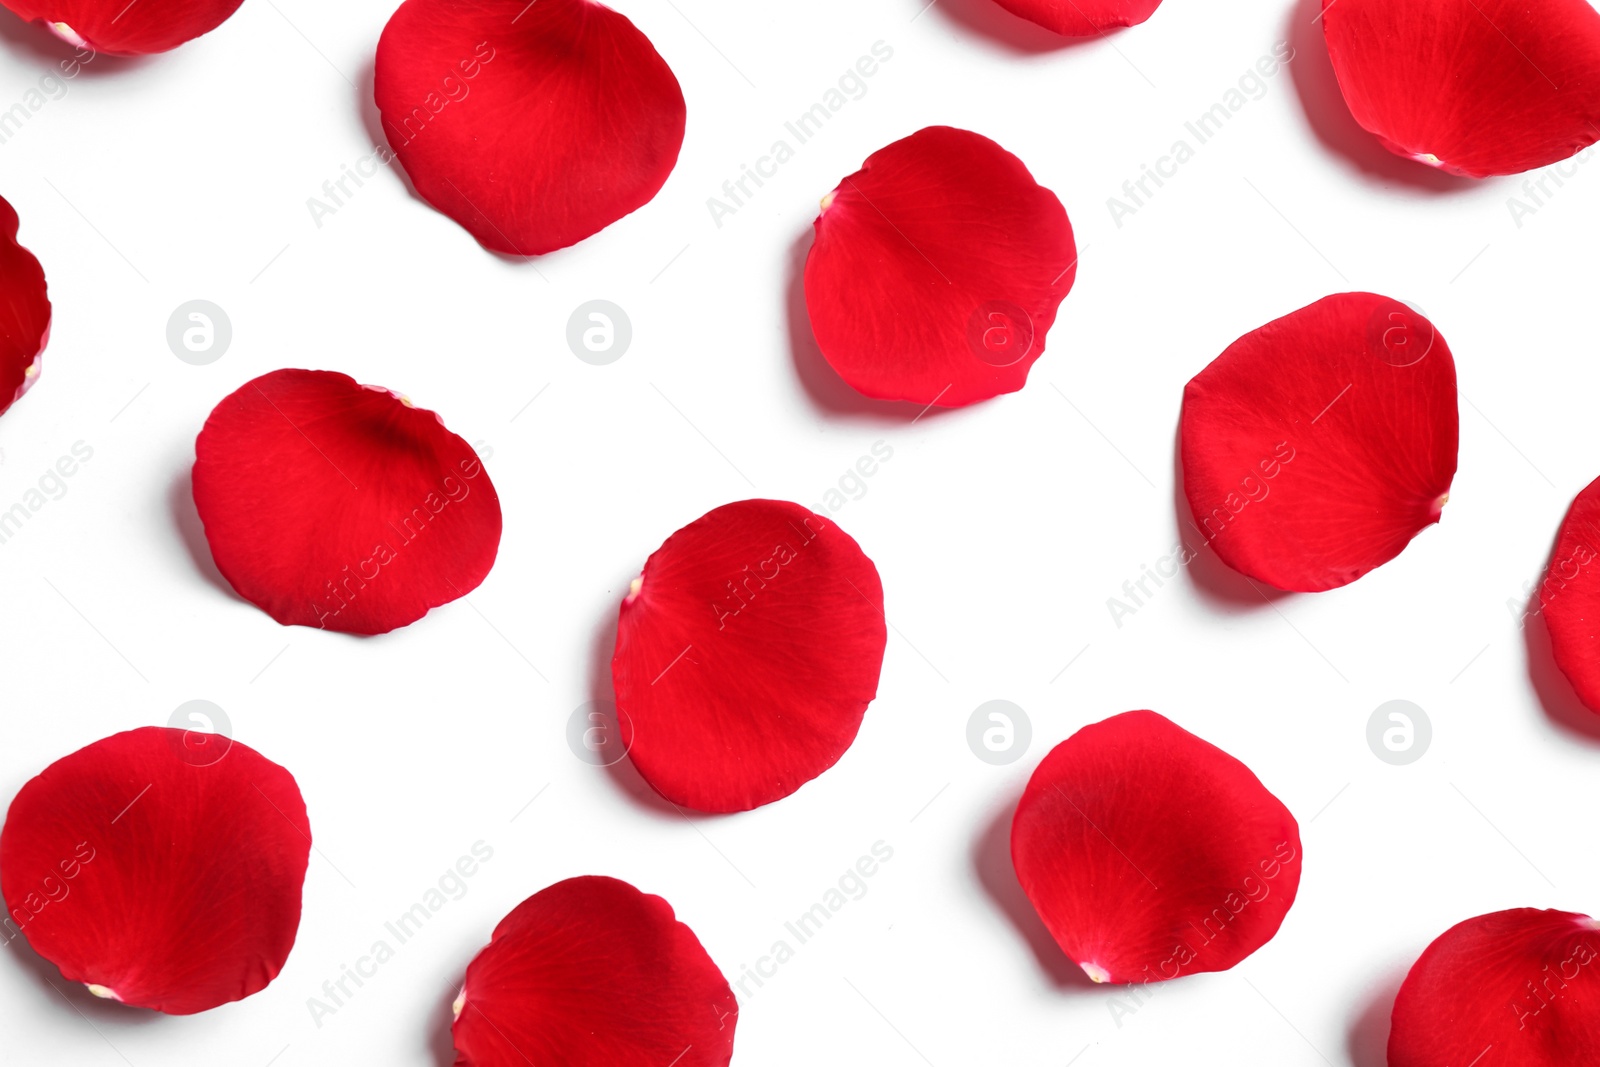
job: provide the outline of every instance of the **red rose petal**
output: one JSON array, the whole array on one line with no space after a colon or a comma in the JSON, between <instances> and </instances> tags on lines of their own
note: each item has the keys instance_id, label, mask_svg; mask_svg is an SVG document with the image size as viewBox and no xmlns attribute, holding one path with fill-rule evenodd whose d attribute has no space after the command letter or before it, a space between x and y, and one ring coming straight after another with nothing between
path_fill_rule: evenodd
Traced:
<instances>
[{"instance_id":1,"label":"red rose petal","mask_svg":"<svg viewBox=\"0 0 1600 1067\"><path fill-rule=\"evenodd\" d=\"M524 256L546 253L581 241L649 202L664 184L677 159L685 131L686 107L677 79L646 37L626 17L590 0L474 0L405 0L383 31L377 51L375 93L386 135L420 195L493 251Z\"/></svg>"},{"instance_id":2,"label":"red rose petal","mask_svg":"<svg viewBox=\"0 0 1600 1067\"><path fill-rule=\"evenodd\" d=\"M563 880L526 899L499 923L490 942L469 964L452 1031L458 1055L455 1067L525 1067L529 1064L560 1064L581 1067L725 1067L731 1061L738 1008L729 985L690 928L677 920L669 903L615 878L591 876Z\"/></svg>"},{"instance_id":3,"label":"red rose petal","mask_svg":"<svg viewBox=\"0 0 1600 1067\"><path fill-rule=\"evenodd\" d=\"M1561 161L1600 138L1600 16L1587 0L1324 0L1323 27L1340 88L1355 119L1396 154L1470 177L1519 173Z\"/></svg>"},{"instance_id":4,"label":"red rose petal","mask_svg":"<svg viewBox=\"0 0 1600 1067\"><path fill-rule=\"evenodd\" d=\"M1438 520L1457 467L1458 419L1455 369L1450 349L1428 320L1400 302L1365 292L1330 296L1241 337L1191 381L1185 389L1180 434L1184 486L1197 534L1233 569L1287 591L1320 591L1344 585L1396 556L1419 531Z\"/></svg>"},{"instance_id":5,"label":"red rose petal","mask_svg":"<svg viewBox=\"0 0 1600 1067\"><path fill-rule=\"evenodd\" d=\"M19 219L11 205L0 197L0 414L4 413L38 378L51 323L51 310L44 273L37 259L17 242Z\"/></svg>"},{"instance_id":6,"label":"red rose petal","mask_svg":"<svg viewBox=\"0 0 1600 1067\"><path fill-rule=\"evenodd\" d=\"M675 533L650 557L620 611L612 668L622 739L642 777L668 801L704 812L739 812L781 799L835 764L853 742L870 701L875 699L887 634L881 581L873 564L843 529L794 503L750 499L720 507Z\"/></svg>"},{"instance_id":7,"label":"red rose petal","mask_svg":"<svg viewBox=\"0 0 1600 1067\"><path fill-rule=\"evenodd\" d=\"M1064 36L1085 36L1098 35L1109 29L1138 25L1150 18L1162 0L998 0L1000 7Z\"/></svg>"},{"instance_id":8,"label":"red rose petal","mask_svg":"<svg viewBox=\"0 0 1600 1067\"><path fill-rule=\"evenodd\" d=\"M1524 908L1483 915L1458 924L1431 943L1411 969L1396 998L1388 1047L1388 1067L1573 1067L1600 1061L1600 924L1582 914Z\"/></svg>"},{"instance_id":9,"label":"red rose petal","mask_svg":"<svg viewBox=\"0 0 1600 1067\"><path fill-rule=\"evenodd\" d=\"M1013 820L1012 860L1022 887L1060 947L1096 982L1139 983L1231 968L1273 938L1294 900L1300 879L1300 841L1296 820L1244 764L1152 711L1132 711L1083 728L1046 755L1030 779Z\"/></svg>"},{"instance_id":10,"label":"red rose petal","mask_svg":"<svg viewBox=\"0 0 1600 1067\"><path fill-rule=\"evenodd\" d=\"M1592 711L1600 711L1600 583L1596 563L1600 548L1600 480L1593 481L1577 495L1563 520L1551 561L1537 591L1538 605L1549 629L1553 657L1584 705Z\"/></svg>"},{"instance_id":11,"label":"red rose petal","mask_svg":"<svg viewBox=\"0 0 1600 1067\"><path fill-rule=\"evenodd\" d=\"M830 365L855 389L870 397L955 407L1021 389L1075 277L1077 257L1071 224L1057 197L1036 182L1020 160L986 137L950 127L929 127L879 150L824 200L804 274L806 302L817 344Z\"/></svg>"},{"instance_id":12,"label":"red rose petal","mask_svg":"<svg viewBox=\"0 0 1600 1067\"><path fill-rule=\"evenodd\" d=\"M9 808L0 838L0 884L8 909L7 937L20 933L70 981L88 985L97 995L173 1014L191 1014L251 995L266 987L280 971L295 941L311 841L304 802L291 773L242 744L212 735L206 756L198 757L184 730L151 726L111 736L59 760L25 784Z\"/></svg>"},{"instance_id":13,"label":"red rose petal","mask_svg":"<svg viewBox=\"0 0 1600 1067\"><path fill-rule=\"evenodd\" d=\"M471 446L444 427L439 417L379 388L360 385L346 375L326 371L278 370L251 381L217 404L197 439L193 482L194 498L217 567L239 594L280 622L364 634L383 634L477 588L493 565L502 531L498 495Z\"/></svg>"},{"instance_id":14,"label":"red rose petal","mask_svg":"<svg viewBox=\"0 0 1600 1067\"><path fill-rule=\"evenodd\" d=\"M217 28L237 10L243 0L138 0L130 5L129 0L0 0L2 4L26 20L38 21L62 39L78 47L115 55L151 54L167 51Z\"/></svg>"}]
</instances>

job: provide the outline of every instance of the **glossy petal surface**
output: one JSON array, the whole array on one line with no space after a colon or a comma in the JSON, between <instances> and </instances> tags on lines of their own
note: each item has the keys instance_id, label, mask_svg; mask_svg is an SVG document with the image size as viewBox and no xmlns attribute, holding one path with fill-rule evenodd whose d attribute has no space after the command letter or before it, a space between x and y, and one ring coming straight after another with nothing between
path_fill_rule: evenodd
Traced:
<instances>
[{"instance_id":1,"label":"glossy petal surface","mask_svg":"<svg viewBox=\"0 0 1600 1067\"><path fill-rule=\"evenodd\" d=\"M953 408L1021 389L1076 275L1077 256L1071 224L1055 194L1038 184L1018 158L982 135L948 127L928 127L875 153L825 199L805 269L806 305L821 354L848 384L869 397Z\"/></svg>"},{"instance_id":2,"label":"glossy petal surface","mask_svg":"<svg viewBox=\"0 0 1600 1067\"><path fill-rule=\"evenodd\" d=\"M1001 6L1015 14L1065 36L1090 36L1100 34L1107 30L1140 24L1150 18L1162 0L998 0Z\"/></svg>"},{"instance_id":3,"label":"glossy petal surface","mask_svg":"<svg viewBox=\"0 0 1600 1067\"><path fill-rule=\"evenodd\" d=\"M59 37L81 48L117 55L135 55L165 52L217 28L237 10L243 0L138 0L130 5L129 0L0 0L2 4L24 19L41 22Z\"/></svg>"},{"instance_id":4,"label":"glossy petal surface","mask_svg":"<svg viewBox=\"0 0 1600 1067\"><path fill-rule=\"evenodd\" d=\"M111 736L56 762L25 784L9 808L0 838L0 883L9 913L8 934L20 929L35 950L58 967L66 980L86 984L98 995L177 1015L203 1011L259 992L279 973L295 941L311 841L304 802L290 773L241 743L211 734L197 747L194 735L178 729L150 727Z\"/></svg>"},{"instance_id":5,"label":"glossy petal surface","mask_svg":"<svg viewBox=\"0 0 1600 1067\"><path fill-rule=\"evenodd\" d=\"M363 386L341 373L282 369L253 380L223 400L212 413L196 441L193 496L218 568L240 595L283 623L365 634L382 633L415 621L430 609L463 596L478 586L494 564L502 531L497 492L472 449L437 417L381 388Z\"/></svg>"},{"instance_id":6,"label":"glossy petal surface","mask_svg":"<svg viewBox=\"0 0 1600 1067\"><path fill-rule=\"evenodd\" d=\"M1152 711L1133 711L1085 727L1049 752L1031 777L1012 823L1012 858L1021 885L1062 950L1096 982L1143 983L1233 967L1274 937L1295 898L1301 874L1301 847L1297 824L1283 804L1239 761Z\"/></svg>"},{"instance_id":7,"label":"glossy petal surface","mask_svg":"<svg viewBox=\"0 0 1600 1067\"><path fill-rule=\"evenodd\" d=\"M1600 576L1595 572L1600 571L1600 479L1582 489L1571 505L1560 528L1554 552L1537 591L1538 605L1550 630L1552 655L1588 709L1600 712Z\"/></svg>"},{"instance_id":8,"label":"glossy petal surface","mask_svg":"<svg viewBox=\"0 0 1600 1067\"><path fill-rule=\"evenodd\" d=\"M719 507L676 533L651 556L621 609L612 669L622 736L637 769L652 787L673 803L708 812L742 811L785 797L836 763L853 741L878 684L887 633L881 583L873 563L838 525L793 503L751 499Z\"/></svg>"},{"instance_id":9,"label":"glossy petal surface","mask_svg":"<svg viewBox=\"0 0 1600 1067\"><path fill-rule=\"evenodd\" d=\"M1185 389L1180 435L1184 487L1192 517L1184 532L1195 551L1208 542L1232 569L1286 591L1319 591L1345 585L1399 554L1416 534L1439 519L1457 466L1458 418L1455 367L1448 345L1426 318L1398 301L1365 292L1328 297L1243 336L1190 381Z\"/></svg>"},{"instance_id":10,"label":"glossy petal surface","mask_svg":"<svg viewBox=\"0 0 1600 1067\"><path fill-rule=\"evenodd\" d=\"M690 928L678 921L667 902L616 879L589 875L559 882L528 898L498 924L490 944L469 964L452 1031L457 1052L456 1067L524 1067L528 1063L588 1067L725 1067L731 1060L738 1008L729 985Z\"/></svg>"},{"instance_id":11,"label":"glossy petal surface","mask_svg":"<svg viewBox=\"0 0 1600 1067\"><path fill-rule=\"evenodd\" d=\"M1524 908L1479 916L1454 926L1430 945L1410 971L1396 998L1388 1048L1388 1067L1567 1067L1600 1062L1600 927L1586 915Z\"/></svg>"},{"instance_id":12,"label":"glossy petal surface","mask_svg":"<svg viewBox=\"0 0 1600 1067\"><path fill-rule=\"evenodd\" d=\"M647 38L625 16L590 0L405 0L387 25L377 51L375 93L386 137L421 196L493 251L520 256L543 254L581 241L652 200L677 161L685 130L686 106L677 80Z\"/></svg>"},{"instance_id":13,"label":"glossy petal surface","mask_svg":"<svg viewBox=\"0 0 1600 1067\"><path fill-rule=\"evenodd\" d=\"M1600 139L1600 14L1585 0L1325 0L1322 22L1340 88L1355 119L1395 153L1458 174L1475 177L1523 172L1558 162Z\"/></svg>"},{"instance_id":14,"label":"glossy petal surface","mask_svg":"<svg viewBox=\"0 0 1600 1067\"><path fill-rule=\"evenodd\" d=\"M51 321L51 309L44 273L37 259L18 243L19 219L11 205L0 197L0 414L4 413L38 378Z\"/></svg>"}]
</instances>

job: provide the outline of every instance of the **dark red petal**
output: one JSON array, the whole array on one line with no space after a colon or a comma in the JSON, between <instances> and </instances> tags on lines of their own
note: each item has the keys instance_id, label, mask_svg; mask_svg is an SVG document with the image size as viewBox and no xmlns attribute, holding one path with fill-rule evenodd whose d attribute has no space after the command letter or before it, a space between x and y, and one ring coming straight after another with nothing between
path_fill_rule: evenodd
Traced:
<instances>
[{"instance_id":1,"label":"dark red petal","mask_svg":"<svg viewBox=\"0 0 1600 1067\"><path fill-rule=\"evenodd\" d=\"M1470 177L1518 173L1561 161L1600 138L1600 16L1587 0L1324 0L1323 27L1334 69L1352 116L1394 153Z\"/></svg>"},{"instance_id":2,"label":"dark red petal","mask_svg":"<svg viewBox=\"0 0 1600 1067\"><path fill-rule=\"evenodd\" d=\"M1075 277L1077 256L1070 221L1055 194L1038 184L1019 159L986 137L950 127L929 127L878 151L825 198L805 270L806 304L819 349L832 367L855 389L870 397L955 407L1021 389Z\"/></svg>"},{"instance_id":3,"label":"dark red petal","mask_svg":"<svg viewBox=\"0 0 1600 1067\"><path fill-rule=\"evenodd\" d=\"M1585 706L1592 711L1600 711L1600 576L1596 575L1600 541L1600 479L1586 486L1575 498L1562 523L1552 558L1537 590L1538 609L1543 613L1550 633L1552 655Z\"/></svg>"},{"instance_id":4,"label":"dark red petal","mask_svg":"<svg viewBox=\"0 0 1600 1067\"><path fill-rule=\"evenodd\" d=\"M749 499L718 508L673 534L649 559L621 608L612 669L622 738L641 776L672 803L707 812L743 811L783 798L836 763L854 740L869 702L875 698L887 635L882 586L875 566L842 528L794 503Z\"/></svg>"},{"instance_id":5,"label":"dark red petal","mask_svg":"<svg viewBox=\"0 0 1600 1067\"><path fill-rule=\"evenodd\" d=\"M580 1067L725 1067L731 1061L738 1008L728 983L689 927L677 920L668 902L614 878L589 876L563 880L529 897L498 924L491 941L469 964L452 1031L457 1052L456 1067L526 1067L529 1063Z\"/></svg>"},{"instance_id":6,"label":"dark red petal","mask_svg":"<svg viewBox=\"0 0 1600 1067\"><path fill-rule=\"evenodd\" d=\"M1142 983L1231 968L1273 938L1295 898L1301 874L1301 844L1295 818L1244 764L1152 711L1132 711L1083 728L1046 755L1028 783L1012 824L1012 859L1022 887L1060 947L1096 982Z\"/></svg>"},{"instance_id":7,"label":"dark red petal","mask_svg":"<svg viewBox=\"0 0 1600 1067\"><path fill-rule=\"evenodd\" d=\"M166 727L148 727L114 735L58 760L24 785L10 806L0 838L0 884L8 909L7 937L18 932L69 981L83 983L100 996L173 1014L191 1014L254 994L267 986L280 971L295 941L311 841L304 802L291 773L242 744L209 734L207 755L197 759L192 733Z\"/></svg>"},{"instance_id":8,"label":"dark red petal","mask_svg":"<svg viewBox=\"0 0 1600 1067\"><path fill-rule=\"evenodd\" d=\"M1193 544L1209 543L1230 567L1281 589L1308 592L1341 587L1396 556L1420 530L1439 520L1457 466L1458 420L1455 368L1450 350L1428 319L1398 301L1367 293L1347 293L1325 298L1242 337L1187 384L1180 433L1184 488L1193 517Z\"/></svg>"},{"instance_id":9,"label":"dark red petal","mask_svg":"<svg viewBox=\"0 0 1600 1067\"><path fill-rule=\"evenodd\" d=\"M56 35L78 47L111 54L132 55L164 52L215 29L235 12L243 0L137 0L136 4L125 0L0 0L2 4L23 18L42 23Z\"/></svg>"},{"instance_id":10,"label":"dark red petal","mask_svg":"<svg viewBox=\"0 0 1600 1067\"><path fill-rule=\"evenodd\" d=\"M0 197L0 414L4 413L38 378L51 324L51 309L44 272L35 257L17 242L19 219L11 205Z\"/></svg>"},{"instance_id":11,"label":"dark red petal","mask_svg":"<svg viewBox=\"0 0 1600 1067\"><path fill-rule=\"evenodd\" d=\"M1411 969L1396 998L1388 1047L1388 1067L1573 1067L1600 1062L1600 924L1582 914L1524 908L1483 915L1456 925L1432 943Z\"/></svg>"},{"instance_id":12,"label":"dark red petal","mask_svg":"<svg viewBox=\"0 0 1600 1067\"><path fill-rule=\"evenodd\" d=\"M420 195L493 251L526 256L546 253L581 241L651 201L675 166L685 131L686 107L677 79L648 39L626 17L590 0L476 0L405 0L385 28L377 50L375 92L385 134Z\"/></svg>"},{"instance_id":13,"label":"dark red petal","mask_svg":"<svg viewBox=\"0 0 1600 1067\"><path fill-rule=\"evenodd\" d=\"M1019 16L1065 36L1086 36L1097 35L1108 29L1137 25L1149 19L1162 0L998 0L1001 6Z\"/></svg>"},{"instance_id":14,"label":"dark red petal","mask_svg":"<svg viewBox=\"0 0 1600 1067\"><path fill-rule=\"evenodd\" d=\"M333 372L285 369L256 378L217 404L197 439L193 482L194 498L217 567L239 594L282 623L364 634L383 634L477 588L493 566L502 532L498 494L470 445L447 429L438 416L386 391Z\"/></svg>"}]
</instances>

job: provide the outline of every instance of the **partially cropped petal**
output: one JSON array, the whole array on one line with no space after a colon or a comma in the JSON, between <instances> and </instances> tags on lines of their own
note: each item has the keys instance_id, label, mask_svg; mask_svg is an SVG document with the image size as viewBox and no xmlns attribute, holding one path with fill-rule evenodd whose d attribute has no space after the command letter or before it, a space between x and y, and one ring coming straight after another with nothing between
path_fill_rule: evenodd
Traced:
<instances>
[{"instance_id":1,"label":"partially cropped petal","mask_svg":"<svg viewBox=\"0 0 1600 1067\"><path fill-rule=\"evenodd\" d=\"M19 219L11 205L0 197L0 415L37 381L42 363L42 353L48 341L52 311L43 270L36 258L18 243Z\"/></svg>"},{"instance_id":2,"label":"partially cropped petal","mask_svg":"<svg viewBox=\"0 0 1600 1067\"><path fill-rule=\"evenodd\" d=\"M677 920L669 903L615 878L589 876L562 880L527 899L499 923L490 942L468 967L452 1031L457 1052L456 1067L526 1067L527 1063L583 1067L727 1067L731 1059L738 1008L727 981L688 926Z\"/></svg>"},{"instance_id":3,"label":"partially cropped petal","mask_svg":"<svg viewBox=\"0 0 1600 1067\"><path fill-rule=\"evenodd\" d=\"M241 0L41 0L0 0L3 5L25 19L39 22L62 39L84 50L120 55L135 55L165 52L217 28L240 8Z\"/></svg>"},{"instance_id":4,"label":"partially cropped petal","mask_svg":"<svg viewBox=\"0 0 1600 1067\"><path fill-rule=\"evenodd\" d=\"M1136 25L1147 21L1160 5L1161 0L998 0L1001 6L1015 14L1062 35L1076 37L1098 35L1110 29Z\"/></svg>"},{"instance_id":5,"label":"partially cropped petal","mask_svg":"<svg viewBox=\"0 0 1600 1067\"><path fill-rule=\"evenodd\" d=\"M1558 162L1600 139L1600 15L1587 0L1324 0L1323 27L1335 72L1352 116L1394 153L1458 174L1473 177L1519 173Z\"/></svg>"},{"instance_id":6,"label":"partially cropped petal","mask_svg":"<svg viewBox=\"0 0 1600 1067\"><path fill-rule=\"evenodd\" d=\"M1396 998L1388 1047L1388 1067L1573 1067L1600 1062L1600 923L1582 914L1522 908L1479 916L1454 926L1432 943L1411 969Z\"/></svg>"},{"instance_id":7,"label":"partially cropped petal","mask_svg":"<svg viewBox=\"0 0 1600 1067\"><path fill-rule=\"evenodd\" d=\"M1572 503L1560 527L1553 555L1535 593L1537 604L1535 610L1543 614L1551 636L1551 650L1557 664L1573 686L1584 706L1600 713L1600 573L1600 482L1599 478L1583 489Z\"/></svg>"},{"instance_id":8,"label":"partially cropped petal","mask_svg":"<svg viewBox=\"0 0 1600 1067\"><path fill-rule=\"evenodd\" d=\"M543 254L583 240L652 200L676 164L685 132L686 106L678 81L648 39L624 16L592 0L405 0L384 30L377 52L375 91L386 137L420 195L495 252L525 256Z\"/></svg>"}]
</instances>

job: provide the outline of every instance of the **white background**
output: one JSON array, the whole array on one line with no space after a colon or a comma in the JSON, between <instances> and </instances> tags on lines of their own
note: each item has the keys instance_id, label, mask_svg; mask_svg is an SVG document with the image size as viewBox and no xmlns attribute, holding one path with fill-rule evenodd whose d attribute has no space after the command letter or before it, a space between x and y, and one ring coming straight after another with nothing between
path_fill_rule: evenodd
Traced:
<instances>
[{"instance_id":1,"label":"white background","mask_svg":"<svg viewBox=\"0 0 1600 1067\"><path fill-rule=\"evenodd\" d=\"M733 980L880 839L895 858L741 1009L737 1064L1380 1064L1394 987L1426 942L1464 917L1517 905L1593 911L1600 864L1585 835L1600 731L1551 671L1541 623L1522 631L1510 610L1542 568L1566 504L1600 469L1592 418L1600 371L1591 342L1600 166L1585 166L1519 227L1506 206L1519 181L1456 182L1390 156L1354 127L1333 89L1312 0L1169 1L1147 24L1109 39L1069 45L978 0L815 0L807 4L632 0L621 4L676 70L690 107L680 165L652 204L577 247L530 263L493 257L386 170L318 229L305 202L375 143L370 71L387 3L250 0L221 30L159 58L97 61L0 148L0 185L49 277L56 322L39 385L0 421L0 509L15 503L76 440L95 455L0 553L5 724L0 796L77 747L205 698L226 708L238 738L292 769L305 795L316 839L297 947L267 991L198 1017L171 1018L91 1001L18 942L0 962L0 1053L7 1064L448 1064L448 1008L465 965L506 910L558 878L605 872L667 897ZM718 504L759 494L813 504L880 438L895 454L836 517L879 565L892 629L879 692L855 745L834 769L781 803L735 817L687 820L653 800L627 764L602 772L575 759L564 738L574 708L605 696L618 599L646 556L672 531ZM1396 560L1341 591L1266 599L1206 557L1117 628L1105 601L1175 543L1174 441L1183 384L1238 335L1322 296L1349 288L1384 292L1425 308L1454 349L1462 388L1460 470L1443 517ZM484 450L506 513L500 561L479 591L403 630L371 641L279 625L226 589L209 560L188 493L193 438L213 404L247 379L282 366L336 369L407 394ZM1054 948L1015 887L1005 848L1011 806L1043 752L1085 723L1152 707L1246 761L1302 821L1306 877L1279 936L1232 972L1180 979L1120 1019ZM1025 391L910 423L917 410L862 401L818 361L797 281L818 199L881 145L936 122L980 130L1018 154L1069 209L1083 255L1078 278ZM868 87L719 230L705 203L881 39L895 50ZM1284 38L1299 57L1119 229L1105 204ZM343 1009L315 1026L306 1003L480 839L495 856ZM591 298L614 300L632 316L634 346L613 366L584 365L563 341L568 315ZM17 101L70 51L9 16L0 20L0 109ZM1395 697L1427 709L1436 737L1422 761L1392 768L1366 748L1367 717ZM980 763L964 740L972 709L1002 697L1032 716L1033 748L1008 768ZM196 297L227 309L235 341L215 365L187 366L166 347L167 316Z\"/></svg>"}]
</instances>

